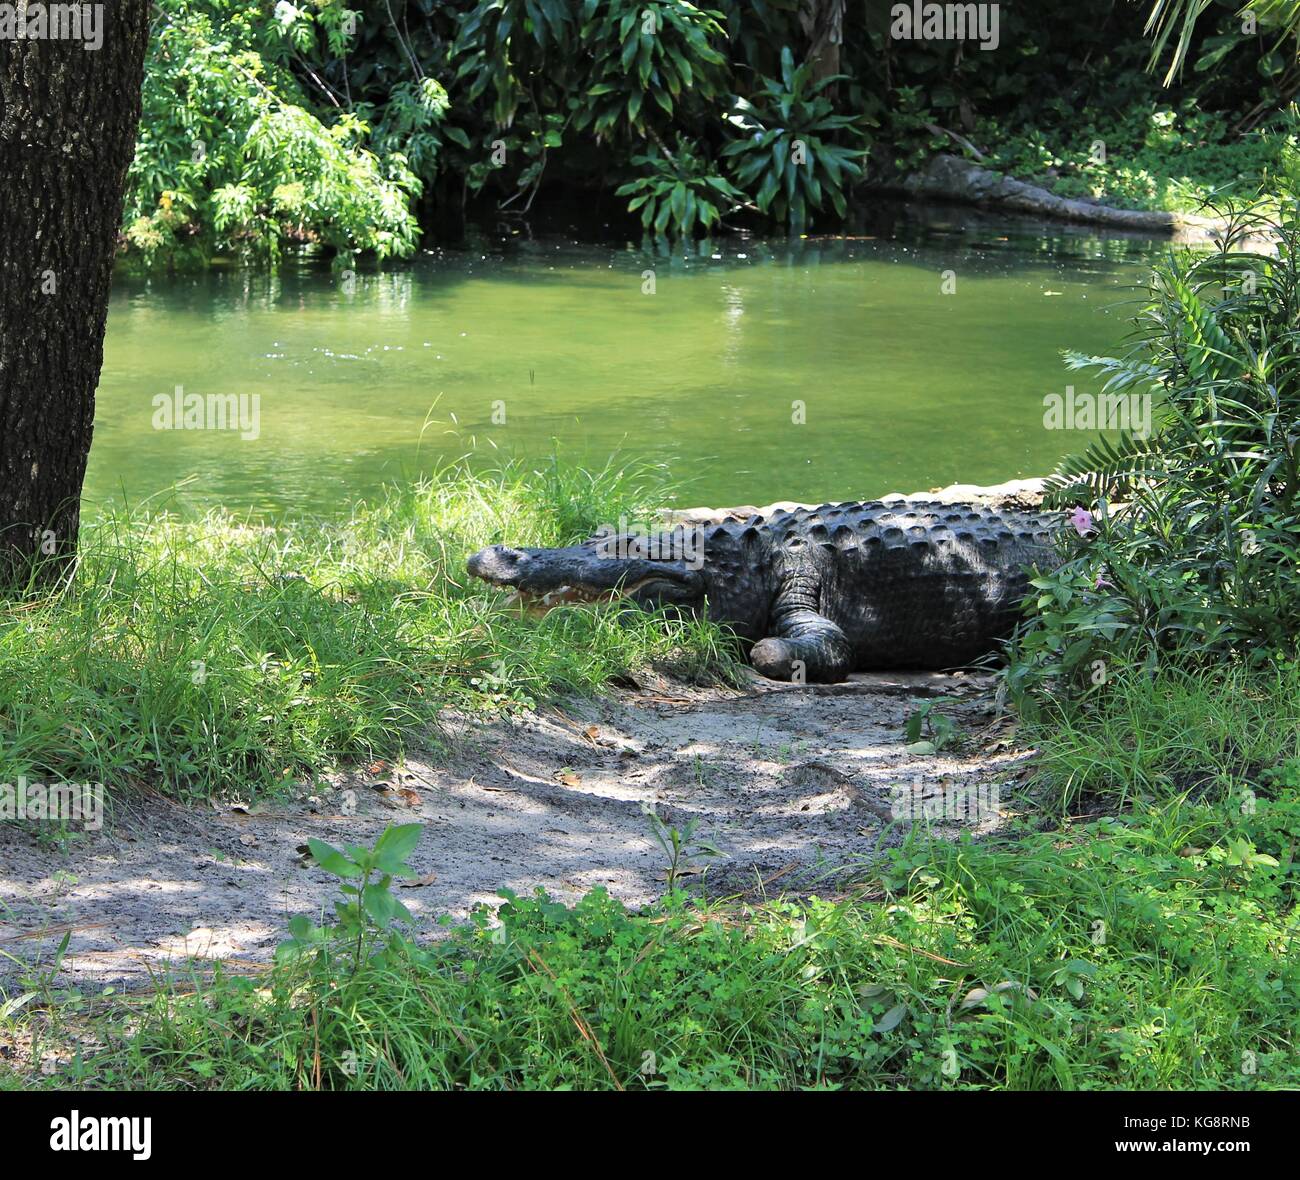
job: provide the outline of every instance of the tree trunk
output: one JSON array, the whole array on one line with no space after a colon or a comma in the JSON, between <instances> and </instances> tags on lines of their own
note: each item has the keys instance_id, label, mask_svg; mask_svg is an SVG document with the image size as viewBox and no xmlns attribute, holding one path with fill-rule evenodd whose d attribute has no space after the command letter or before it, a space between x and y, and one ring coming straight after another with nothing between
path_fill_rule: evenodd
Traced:
<instances>
[{"instance_id":1,"label":"tree trunk","mask_svg":"<svg viewBox=\"0 0 1300 1180\"><path fill-rule=\"evenodd\" d=\"M814 63L814 80L819 81L841 73L841 51L845 0L803 0L799 14L801 27L809 42L807 60Z\"/></svg>"},{"instance_id":2,"label":"tree trunk","mask_svg":"<svg viewBox=\"0 0 1300 1180\"><path fill-rule=\"evenodd\" d=\"M59 570L75 552L81 493L92 432L95 392L101 369L109 287L121 215L126 171L132 158L141 105L143 63L148 33L148 0L116 0L79 6L98 15L97 27L79 18L57 38L29 21L35 13L19 0L17 20L24 37L13 38L14 27L0 25L0 584L24 579L33 559L52 558L45 569Z\"/></svg>"}]
</instances>

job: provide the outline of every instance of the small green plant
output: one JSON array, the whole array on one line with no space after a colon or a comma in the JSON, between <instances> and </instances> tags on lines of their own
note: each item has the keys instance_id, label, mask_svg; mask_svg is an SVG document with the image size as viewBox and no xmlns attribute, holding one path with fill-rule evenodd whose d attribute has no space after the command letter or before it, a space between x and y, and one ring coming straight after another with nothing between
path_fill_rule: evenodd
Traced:
<instances>
[{"instance_id":1,"label":"small green plant","mask_svg":"<svg viewBox=\"0 0 1300 1180\"><path fill-rule=\"evenodd\" d=\"M700 871L696 866L701 861L726 856L713 843L695 836L699 823L699 816L694 816L680 829L665 822L652 807L647 807L646 814L652 834L668 859L665 877L669 892L675 890L683 876Z\"/></svg>"},{"instance_id":2,"label":"small green plant","mask_svg":"<svg viewBox=\"0 0 1300 1180\"><path fill-rule=\"evenodd\" d=\"M351 944L354 970L364 961L377 937L388 932L395 921L413 925L413 917L392 892L392 880L416 876L407 861L421 837L423 824L388 826L371 849L352 844L342 851L313 837L308 843L313 861L324 871L340 879L343 898L334 903L336 921L333 926L317 926L306 915L296 915L289 923L291 938L276 948L277 959L283 960L326 947L337 940Z\"/></svg>"},{"instance_id":3,"label":"small green plant","mask_svg":"<svg viewBox=\"0 0 1300 1180\"><path fill-rule=\"evenodd\" d=\"M1228 880L1247 878L1260 867L1277 868L1281 865L1275 857L1257 850L1253 842L1246 838L1238 836L1230 839L1224 844L1213 847L1206 852L1207 859L1220 868Z\"/></svg>"},{"instance_id":4,"label":"small green plant","mask_svg":"<svg viewBox=\"0 0 1300 1180\"><path fill-rule=\"evenodd\" d=\"M939 751L957 742L960 736L959 728L953 718L937 710L940 705L954 703L951 698L940 698L929 699L909 714L905 722L905 739L909 746L916 745L924 740L932 751Z\"/></svg>"},{"instance_id":5,"label":"small green plant","mask_svg":"<svg viewBox=\"0 0 1300 1180\"><path fill-rule=\"evenodd\" d=\"M1086 981L1096 974L1097 969L1094 963L1073 959L1059 965L1048 973L1048 981L1050 985L1063 988L1074 1000L1079 1001L1083 999Z\"/></svg>"},{"instance_id":6,"label":"small green plant","mask_svg":"<svg viewBox=\"0 0 1300 1180\"><path fill-rule=\"evenodd\" d=\"M642 223L646 230L660 235L690 237L698 230L706 234L717 227L725 215L746 201L745 195L716 171L690 142L679 139L673 153L639 155L632 158L632 164L642 170L642 175L618 187L617 194L630 197L628 212L640 211Z\"/></svg>"}]
</instances>

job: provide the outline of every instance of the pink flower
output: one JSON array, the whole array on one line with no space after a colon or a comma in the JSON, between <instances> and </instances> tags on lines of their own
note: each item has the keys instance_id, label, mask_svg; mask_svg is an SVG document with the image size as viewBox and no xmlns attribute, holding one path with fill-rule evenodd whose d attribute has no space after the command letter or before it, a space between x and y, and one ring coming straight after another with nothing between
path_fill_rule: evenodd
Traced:
<instances>
[{"instance_id":1,"label":"pink flower","mask_svg":"<svg viewBox=\"0 0 1300 1180\"><path fill-rule=\"evenodd\" d=\"M1086 536L1095 529L1095 523L1092 514L1082 507L1076 507L1071 514L1069 519L1081 537Z\"/></svg>"},{"instance_id":2,"label":"pink flower","mask_svg":"<svg viewBox=\"0 0 1300 1180\"><path fill-rule=\"evenodd\" d=\"M1114 588L1114 584L1104 577L1103 573L1098 572L1095 582L1095 589L1101 590L1104 587Z\"/></svg>"}]
</instances>

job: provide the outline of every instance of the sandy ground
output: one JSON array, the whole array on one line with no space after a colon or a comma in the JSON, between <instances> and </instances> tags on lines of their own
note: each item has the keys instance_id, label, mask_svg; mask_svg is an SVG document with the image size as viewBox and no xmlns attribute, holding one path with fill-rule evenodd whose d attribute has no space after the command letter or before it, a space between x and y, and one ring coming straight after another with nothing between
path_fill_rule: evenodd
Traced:
<instances>
[{"instance_id":1,"label":"sandy ground","mask_svg":"<svg viewBox=\"0 0 1300 1180\"><path fill-rule=\"evenodd\" d=\"M1006 788L1023 768L1024 754L1016 750L994 708L989 677L977 675L869 674L835 686L795 687L755 679L744 690L701 689L655 680L608 697L486 722L448 717L449 749L434 757L349 775L287 803L249 808L234 803L191 808L154 798L120 804L109 825L62 850L39 842L31 830L0 824L0 989L13 990L34 965L49 963L66 929L73 934L57 983L88 989L139 985L153 972L267 959L295 913L319 914L335 895L335 882L299 853L310 835L336 844L372 842L389 823L421 822L427 828L411 860L419 876L400 895L427 934L440 914L463 919L476 904L498 905L501 886L521 893L540 886L564 901L600 885L630 905L643 905L663 893L666 859L653 837L645 807L679 829L696 816L698 833L727 855L697 862L688 884L711 895L825 891L837 870L859 866L901 839L911 820L896 818L897 787L934 793L979 785ZM945 708L967 737L956 750L908 752L904 720L927 696L959 697ZM996 815L974 826L986 831L1000 822Z\"/></svg>"}]
</instances>

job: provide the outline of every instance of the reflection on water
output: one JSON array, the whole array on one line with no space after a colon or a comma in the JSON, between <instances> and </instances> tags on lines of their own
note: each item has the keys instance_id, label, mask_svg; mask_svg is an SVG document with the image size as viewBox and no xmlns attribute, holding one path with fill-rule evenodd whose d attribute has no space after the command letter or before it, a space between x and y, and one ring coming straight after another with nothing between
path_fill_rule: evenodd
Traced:
<instances>
[{"instance_id":1,"label":"reflection on water","mask_svg":"<svg viewBox=\"0 0 1300 1180\"><path fill-rule=\"evenodd\" d=\"M389 482L411 478L457 456L490 466L505 457L540 458L556 448L571 461L600 466L612 453L669 464L691 502L713 504L849 498L1042 473L1083 439L1043 427L1043 396L1090 378L1063 370L1060 350L1113 351L1127 331L1125 299L1161 244L1068 231L1024 232L998 223L933 222L889 231L775 242L734 237L670 255L513 232L479 236L463 249L429 251L403 271L337 275L307 263L274 275L227 271L171 280L118 281L111 307L87 496L136 502L186 481L173 502L198 507L335 514ZM217 429L154 430L155 398L174 399L178 385L185 395L257 395L260 426L255 440Z\"/></svg>"}]
</instances>

